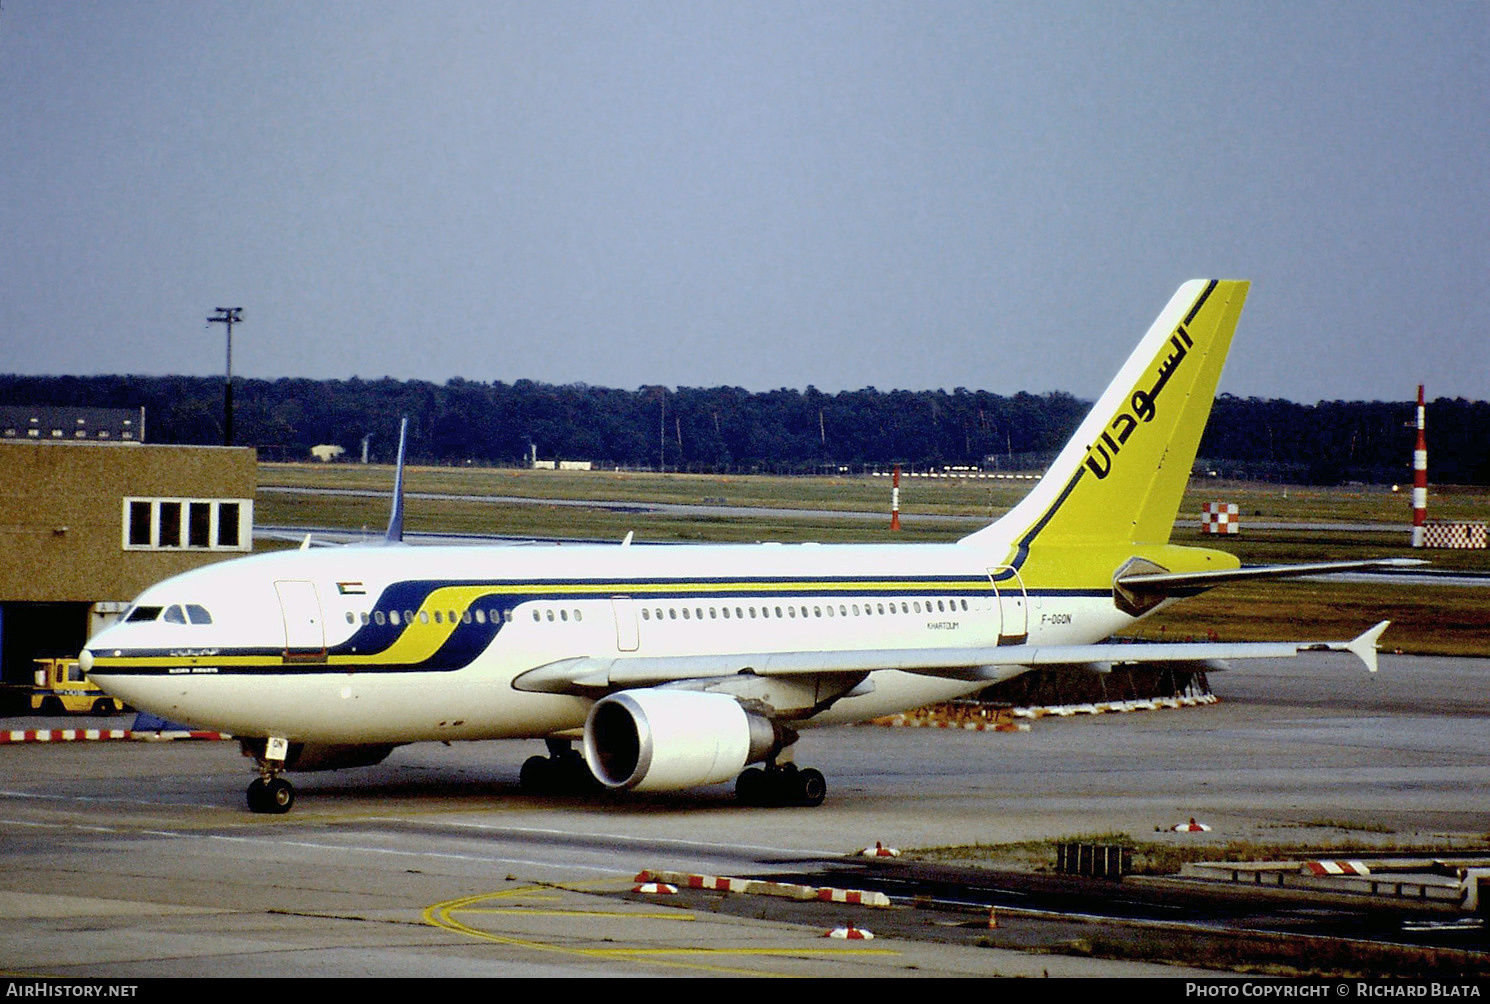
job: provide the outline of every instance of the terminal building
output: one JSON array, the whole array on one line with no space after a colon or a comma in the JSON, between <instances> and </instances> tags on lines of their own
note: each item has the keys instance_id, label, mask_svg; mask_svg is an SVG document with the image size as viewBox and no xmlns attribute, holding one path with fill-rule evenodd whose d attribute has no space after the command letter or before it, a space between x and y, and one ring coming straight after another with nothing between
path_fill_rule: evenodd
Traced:
<instances>
[{"instance_id":1,"label":"terminal building","mask_svg":"<svg viewBox=\"0 0 1490 1004\"><path fill-rule=\"evenodd\" d=\"M0 408L0 675L5 683L26 684L32 680L35 658L77 655L89 635L116 616L148 585L203 564L247 553L252 548L253 505L257 476L254 449L143 444L143 414L125 409L110 417L103 409L30 409Z\"/></svg>"}]
</instances>

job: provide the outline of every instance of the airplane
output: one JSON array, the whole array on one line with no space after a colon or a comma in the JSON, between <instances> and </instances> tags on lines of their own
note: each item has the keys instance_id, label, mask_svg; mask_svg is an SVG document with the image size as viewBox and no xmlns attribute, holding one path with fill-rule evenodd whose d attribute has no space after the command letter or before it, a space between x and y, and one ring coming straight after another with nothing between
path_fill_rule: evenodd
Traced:
<instances>
[{"instance_id":1,"label":"airplane","mask_svg":"<svg viewBox=\"0 0 1490 1004\"><path fill-rule=\"evenodd\" d=\"M147 588L121 618L89 640L79 662L105 691L163 718L232 733L258 765L246 799L255 813L286 813L296 796L284 773L375 764L398 745L426 741L543 738L550 755L532 757L521 767L522 788L531 792L668 791L729 782L744 805L818 805L827 792L821 771L796 766L791 749L803 728L857 722L963 696L1039 667L1150 663L1187 669L1224 668L1224 659L1290 657L1306 651L1347 651L1373 671L1384 621L1348 642L1109 644L1103 640L1174 601L1232 581L1418 562L1403 558L1245 568L1227 552L1170 543L1171 532L1249 285L1246 281L1196 280L1182 284L1031 494L995 522L952 544L653 545L615 544L414 547L402 545L402 438L389 529L379 544L265 553L199 568Z\"/></svg>"}]
</instances>

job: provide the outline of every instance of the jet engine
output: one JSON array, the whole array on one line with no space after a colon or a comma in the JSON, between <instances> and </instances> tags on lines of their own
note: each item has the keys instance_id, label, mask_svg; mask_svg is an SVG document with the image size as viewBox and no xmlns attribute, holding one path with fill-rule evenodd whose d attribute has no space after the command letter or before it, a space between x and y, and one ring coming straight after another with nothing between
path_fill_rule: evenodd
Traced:
<instances>
[{"instance_id":1,"label":"jet engine","mask_svg":"<svg viewBox=\"0 0 1490 1004\"><path fill-rule=\"evenodd\" d=\"M735 698L721 694L661 689L638 689L612 694L595 703L585 723L584 756L594 776L609 788L645 791L673 790L722 782L734 778L745 766L781 749L781 736L769 718L747 712Z\"/></svg>"}]
</instances>

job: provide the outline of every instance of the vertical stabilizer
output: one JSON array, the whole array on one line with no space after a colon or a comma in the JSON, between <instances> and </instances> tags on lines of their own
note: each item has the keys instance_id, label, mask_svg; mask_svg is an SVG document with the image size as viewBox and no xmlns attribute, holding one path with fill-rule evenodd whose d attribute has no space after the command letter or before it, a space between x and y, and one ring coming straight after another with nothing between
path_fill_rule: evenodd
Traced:
<instances>
[{"instance_id":1,"label":"vertical stabilizer","mask_svg":"<svg viewBox=\"0 0 1490 1004\"><path fill-rule=\"evenodd\" d=\"M1023 553L1035 539L1066 544L1168 543L1249 284L1244 281L1193 280L1181 286L1032 493L996 524L963 539L973 545L1015 541Z\"/></svg>"},{"instance_id":2,"label":"vertical stabilizer","mask_svg":"<svg viewBox=\"0 0 1490 1004\"><path fill-rule=\"evenodd\" d=\"M395 482L391 514L384 540L389 543L398 543L403 541L404 509L404 472L407 423L407 417L403 416L401 420L399 442L396 465Z\"/></svg>"}]
</instances>

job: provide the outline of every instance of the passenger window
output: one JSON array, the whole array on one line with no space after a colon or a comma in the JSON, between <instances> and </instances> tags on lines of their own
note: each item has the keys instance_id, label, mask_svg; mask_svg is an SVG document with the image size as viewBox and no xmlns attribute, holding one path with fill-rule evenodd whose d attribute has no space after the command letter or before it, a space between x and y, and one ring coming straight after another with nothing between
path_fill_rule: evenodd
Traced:
<instances>
[{"instance_id":1,"label":"passenger window","mask_svg":"<svg viewBox=\"0 0 1490 1004\"><path fill-rule=\"evenodd\" d=\"M486 619L485 612L478 608L475 612L475 619L478 624L486 624Z\"/></svg>"},{"instance_id":2,"label":"passenger window","mask_svg":"<svg viewBox=\"0 0 1490 1004\"><path fill-rule=\"evenodd\" d=\"M567 622L568 620L568 612L565 610L560 610L560 620ZM552 615L550 615L550 619L552 619Z\"/></svg>"},{"instance_id":3,"label":"passenger window","mask_svg":"<svg viewBox=\"0 0 1490 1004\"><path fill-rule=\"evenodd\" d=\"M345 616L347 623L351 624L355 624L355 617L352 611L347 611Z\"/></svg>"},{"instance_id":4,"label":"passenger window","mask_svg":"<svg viewBox=\"0 0 1490 1004\"><path fill-rule=\"evenodd\" d=\"M385 616L383 612L379 610L380 611L374 611L373 618L376 624L380 626L385 623Z\"/></svg>"},{"instance_id":5,"label":"passenger window","mask_svg":"<svg viewBox=\"0 0 1490 1004\"><path fill-rule=\"evenodd\" d=\"M390 623L394 626L399 626L401 623L400 615L398 611L394 610L395 611L390 611L388 615Z\"/></svg>"},{"instance_id":6,"label":"passenger window","mask_svg":"<svg viewBox=\"0 0 1490 1004\"><path fill-rule=\"evenodd\" d=\"M442 623L442 613L439 611L434 611L434 620L436 624Z\"/></svg>"},{"instance_id":7,"label":"passenger window","mask_svg":"<svg viewBox=\"0 0 1490 1004\"><path fill-rule=\"evenodd\" d=\"M650 611L646 608L641 608L641 615L643 620L650 620Z\"/></svg>"},{"instance_id":8,"label":"passenger window","mask_svg":"<svg viewBox=\"0 0 1490 1004\"><path fill-rule=\"evenodd\" d=\"M429 624L429 616L427 611L421 610L419 613L419 619L422 624Z\"/></svg>"},{"instance_id":9,"label":"passenger window","mask_svg":"<svg viewBox=\"0 0 1490 1004\"><path fill-rule=\"evenodd\" d=\"M582 612L577 609L574 612L574 620L577 622L582 620Z\"/></svg>"}]
</instances>

